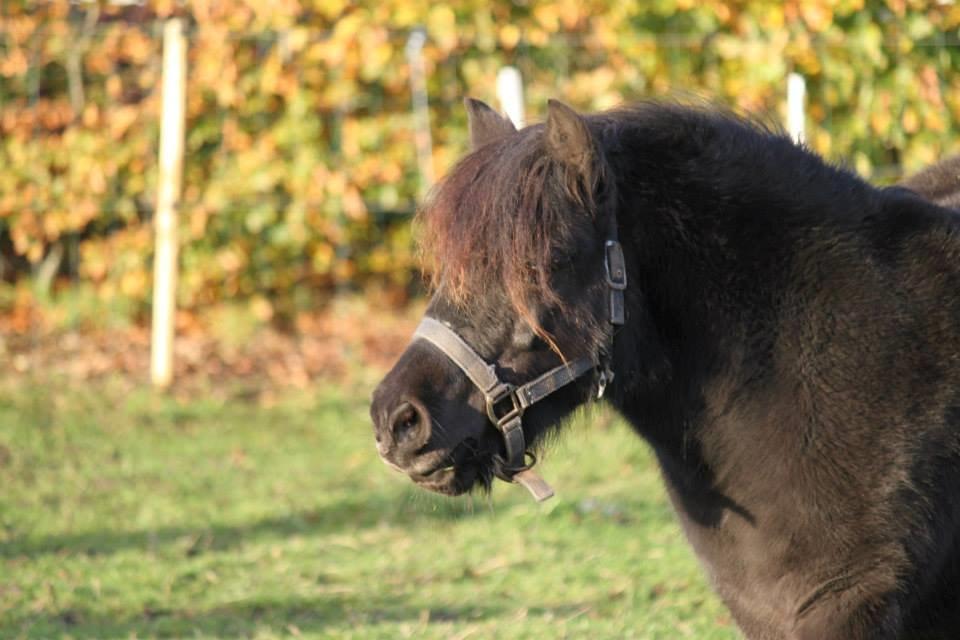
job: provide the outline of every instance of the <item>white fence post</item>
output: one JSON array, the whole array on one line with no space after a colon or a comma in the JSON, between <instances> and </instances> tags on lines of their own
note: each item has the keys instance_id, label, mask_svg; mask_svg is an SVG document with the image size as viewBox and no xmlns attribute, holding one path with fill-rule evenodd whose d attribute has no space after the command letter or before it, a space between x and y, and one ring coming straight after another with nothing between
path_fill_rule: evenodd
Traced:
<instances>
[{"instance_id":1,"label":"white fence post","mask_svg":"<svg viewBox=\"0 0 960 640\"><path fill-rule=\"evenodd\" d=\"M410 82L414 123L414 137L421 180L420 187L420 196L423 197L434 181L432 150L432 139L430 130L429 105L427 92L425 67L422 52L426 39L425 30L417 28L411 33L406 44L405 50L410 72Z\"/></svg>"},{"instance_id":2,"label":"white fence post","mask_svg":"<svg viewBox=\"0 0 960 640\"><path fill-rule=\"evenodd\" d=\"M164 28L162 87L162 106L159 153L158 193L154 222L155 236L154 277L151 346L151 381L156 388L167 388L173 381L173 351L177 271L177 210L181 189L185 123L186 43L181 20L175 18L167 21Z\"/></svg>"},{"instance_id":3,"label":"white fence post","mask_svg":"<svg viewBox=\"0 0 960 640\"><path fill-rule=\"evenodd\" d=\"M497 73L496 88L498 99L502 108L513 123L518 129L525 126L525 118L522 77L518 69L512 66L505 66Z\"/></svg>"},{"instance_id":4,"label":"white fence post","mask_svg":"<svg viewBox=\"0 0 960 640\"><path fill-rule=\"evenodd\" d=\"M805 143L805 102L806 86L804 77L792 71L787 77L787 127L790 137L798 144Z\"/></svg>"}]
</instances>

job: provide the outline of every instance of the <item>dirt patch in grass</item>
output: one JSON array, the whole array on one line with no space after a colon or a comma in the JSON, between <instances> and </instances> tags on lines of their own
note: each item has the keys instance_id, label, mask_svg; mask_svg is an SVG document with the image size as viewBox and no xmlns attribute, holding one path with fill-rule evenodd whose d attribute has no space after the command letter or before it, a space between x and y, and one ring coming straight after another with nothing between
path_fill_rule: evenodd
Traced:
<instances>
[{"instance_id":1,"label":"dirt patch in grass","mask_svg":"<svg viewBox=\"0 0 960 640\"><path fill-rule=\"evenodd\" d=\"M220 307L203 314L179 314L177 321L174 362L175 394L224 393L234 396L271 397L287 389L304 389L321 382L348 382L360 372L384 372L404 348L423 308L418 303L397 309L359 298L342 300L319 311L301 314L283 324L257 317L248 307ZM150 350L150 327L139 324L121 324L107 327L89 323L67 326L50 320L50 315L36 311L0 315L0 356L11 364L0 373L0 382L53 380L81 383L117 378L131 385L143 385L149 382Z\"/></svg>"}]
</instances>

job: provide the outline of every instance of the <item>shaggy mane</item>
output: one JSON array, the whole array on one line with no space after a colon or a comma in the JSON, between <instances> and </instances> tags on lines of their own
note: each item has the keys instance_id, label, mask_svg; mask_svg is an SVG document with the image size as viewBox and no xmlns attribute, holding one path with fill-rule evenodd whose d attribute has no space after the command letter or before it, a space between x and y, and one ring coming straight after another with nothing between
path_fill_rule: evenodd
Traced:
<instances>
[{"instance_id":1,"label":"shaggy mane","mask_svg":"<svg viewBox=\"0 0 960 640\"><path fill-rule=\"evenodd\" d=\"M594 193L602 182L602 163L598 162L589 185L573 170L549 156L543 141L544 125L535 125L505 139L484 146L464 157L432 191L418 214L421 235L420 248L434 289L442 288L452 302L462 305L497 290L504 291L515 310L543 337L533 311L534 303L560 303L550 281L551 267L563 239L570 237L573 226L596 218L597 210Z\"/></svg>"},{"instance_id":2,"label":"shaggy mane","mask_svg":"<svg viewBox=\"0 0 960 640\"><path fill-rule=\"evenodd\" d=\"M768 166L775 166L786 149L797 158L794 145L774 123L738 115L720 106L699 101L673 101L650 100L627 105L602 113L582 116L593 137L593 162L588 181L577 169L548 153L544 124L534 125L486 145L465 156L431 192L417 216L421 254L434 291L441 288L450 301L461 306L481 300L496 300L495 294L505 292L509 304L542 337L553 344L536 320L535 306L564 304L551 285L552 266L576 249L575 243L582 241L591 223L601 234L614 212L618 196L611 163L628 151L635 157L643 149L655 149L656 167L648 167L655 173L670 163L676 164L675 175L685 175L683 163L698 154L715 163L717 154L724 154L728 165L734 166L744 158L769 157ZM803 161L807 171L822 171L822 162ZM719 184L725 177L712 175L707 178Z\"/></svg>"}]
</instances>

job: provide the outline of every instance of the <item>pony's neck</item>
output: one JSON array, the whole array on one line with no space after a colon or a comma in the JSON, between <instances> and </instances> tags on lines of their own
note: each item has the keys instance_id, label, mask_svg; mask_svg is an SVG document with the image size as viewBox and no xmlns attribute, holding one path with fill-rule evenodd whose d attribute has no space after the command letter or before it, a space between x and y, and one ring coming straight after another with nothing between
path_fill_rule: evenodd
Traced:
<instances>
[{"instance_id":1,"label":"pony's neck","mask_svg":"<svg viewBox=\"0 0 960 640\"><path fill-rule=\"evenodd\" d=\"M606 157L617 180L620 231L630 268L629 323L617 337L615 366L620 378L613 402L661 453L697 462L696 438L690 438L709 402L708 389L724 388L731 395L772 376L777 303L787 285L798 244L805 241L811 229L827 224L842 225L849 211L863 211L870 199L871 187L792 144L790 140L734 118L668 106L659 113L642 112L634 128L620 128Z\"/></svg>"}]
</instances>

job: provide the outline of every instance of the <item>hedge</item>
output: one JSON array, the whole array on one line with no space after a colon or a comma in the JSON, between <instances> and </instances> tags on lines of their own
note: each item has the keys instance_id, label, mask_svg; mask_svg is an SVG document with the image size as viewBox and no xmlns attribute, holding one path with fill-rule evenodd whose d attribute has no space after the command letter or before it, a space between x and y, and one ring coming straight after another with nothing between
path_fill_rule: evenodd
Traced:
<instances>
[{"instance_id":1,"label":"hedge","mask_svg":"<svg viewBox=\"0 0 960 640\"><path fill-rule=\"evenodd\" d=\"M521 3L312 0L147 1L140 5L7 0L0 9L0 277L8 282L46 277L58 290L83 281L105 299L122 299L141 311L149 302L162 20L174 14L186 17L189 25L188 133L182 224L181 304L190 309L234 298L268 298L281 310L313 305L333 288L381 285L403 289L417 281L417 264L409 223L419 189L404 44L414 28L424 27L435 166L439 175L466 149L464 94L494 102L495 73L505 64L517 65L525 78L528 114L535 120L553 96L586 110L603 109L631 99L680 93L703 96L774 121L783 121L786 74L799 71L808 82L808 144L831 159L848 162L867 175L886 180L904 168L912 171L954 150L960 116L959 5L915 0L794 0L785 2L662 0L626 2L531 0Z\"/></svg>"}]
</instances>

